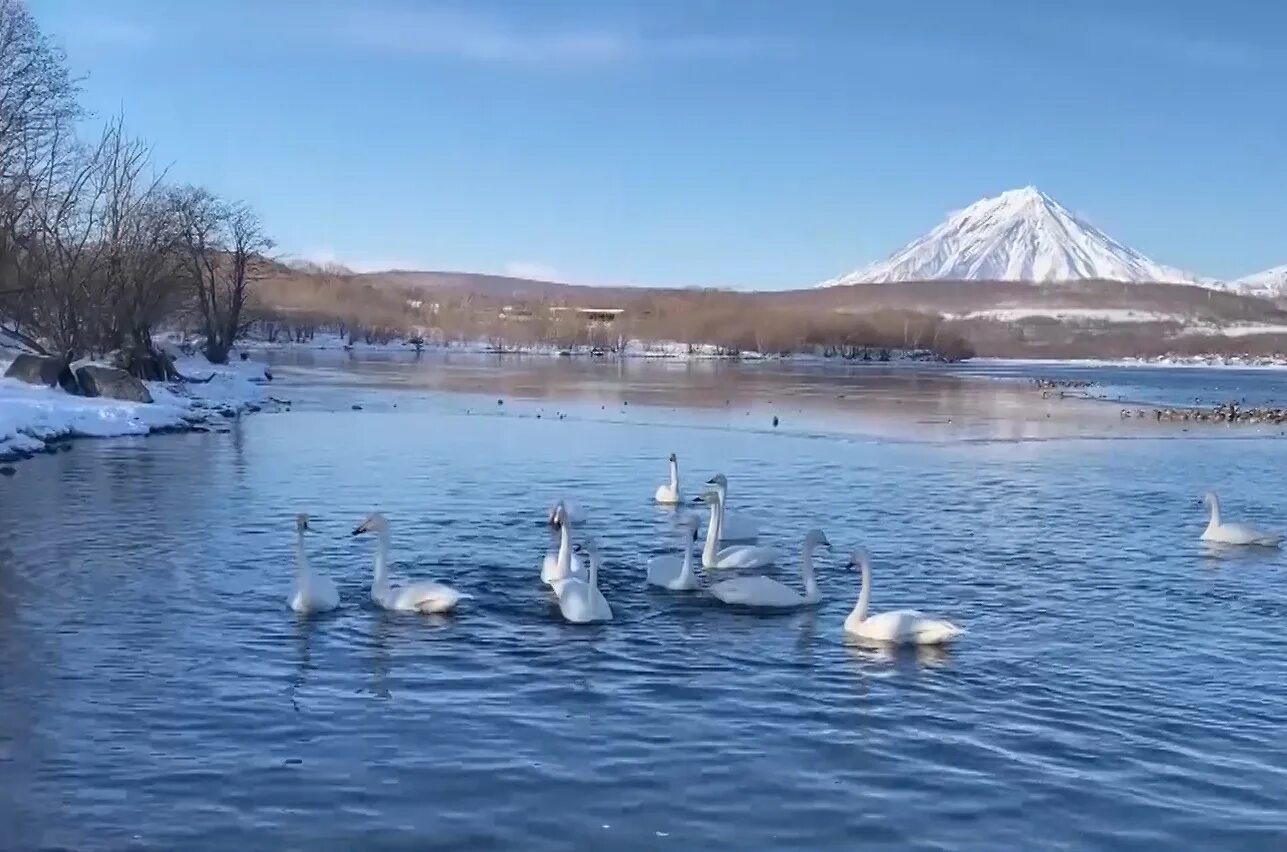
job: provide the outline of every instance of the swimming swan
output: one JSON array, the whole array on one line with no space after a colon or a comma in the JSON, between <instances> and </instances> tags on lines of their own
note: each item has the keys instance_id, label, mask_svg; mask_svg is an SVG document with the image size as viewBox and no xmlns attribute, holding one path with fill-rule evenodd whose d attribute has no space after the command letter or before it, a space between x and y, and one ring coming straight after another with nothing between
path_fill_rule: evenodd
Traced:
<instances>
[{"instance_id":1,"label":"swimming swan","mask_svg":"<svg viewBox=\"0 0 1287 852\"><path fill-rule=\"evenodd\" d=\"M805 536L802 551L801 570L804 586L804 594L800 593L777 581L761 575L728 579L709 586L708 592L723 603L734 605L769 608L792 608L817 604L820 598L813 567L813 553L816 548L831 546L825 534L819 530L812 530Z\"/></svg>"},{"instance_id":2,"label":"swimming swan","mask_svg":"<svg viewBox=\"0 0 1287 852\"><path fill-rule=\"evenodd\" d=\"M670 480L668 484L664 484L658 487L655 493L655 502L665 505L675 505L681 502L679 483L677 457L674 453L670 453L669 461Z\"/></svg>"},{"instance_id":3,"label":"swimming swan","mask_svg":"<svg viewBox=\"0 0 1287 852\"><path fill-rule=\"evenodd\" d=\"M909 645L941 645L951 642L964 633L964 629L948 621L930 619L917 611L907 610L892 611L868 617L867 612L871 594L870 561L866 551L861 549L853 554L849 565L861 570L861 589L857 603L843 625L847 634L866 640L890 644Z\"/></svg>"},{"instance_id":4,"label":"swimming swan","mask_svg":"<svg viewBox=\"0 0 1287 852\"><path fill-rule=\"evenodd\" d=\"M1219 497L1213 492L1208 492L1203 499L1210 510L1210 522L1199 539L1209 542L1234 545L1256 545L1276 547L1284 540L1282 535L1265 532L1243 524L1235 523L1222 523Z\"/></svg>"},{"instance_id":5,"label":"swimming swan","mask_svg":"<svg viewBox=\"0 0 1287 852\"><path fill-rule=\"evenodd\" d=\"M682 528L683 556L667 555L659 556L649 560L647 567L647 583L674 591L687 591L699 589L700 583L694 571L692 545L697 537L699 522L695 516L689 515L683 519Z\"/></svg>"},{"instance_id":6,"label":"swimming swan","mask_svg":"<svg viewBox=\"0 0 1287 852\"><path fill-rule=\"evenodd\" d=\"M589 565L586 580L574 577L557 581L552 584L557 597L560 611L565 620L579 624L612 620L613 614L610 606L599 589L597 582L600 563L598 548L591 539L584 544L589 553Z\"/></svg>"},{"instance_id":7,"label":"swimming swan","mask_svg":"<svg viewBox=\"0 0 1287 852\"><path fill-rule=\"evenodd\" d=\"M721 512L722 500L717 490L711 490L694 501L710 506L711 515L702 556L702 567L709 569L752 569L765 567L773 563L780 555L775 548L762 546L740 545L719 548L722 530Z\"/></svg>"},{"instance_id":8,"label":"swimming swan","mask_svg":"<svg viewBox=\"0 0 1287 852\"><path fill-rule=\"evenodd\" d=\"M389 523L383 515L377 513L370 516L352 531L352 535L356 536L369 532L377 532L378 542L374 563L374 572L371 593L372 600L386 610L428 613L444 613L453 610L460 600L473 597L446 585L435 582L420 582L401 587L391 586L388 573Z\"/></svg>"},{"instance_id":9,"label":"swimming swan","mask_svg":"<svg viewBox=\"0 0 1287 852\"><path fill-rule=\"evenodd\" d=\"M755 540L759 534L759 526L755 519L747 516L731 514L726 510L727 496L727 479L723 473L714 475L706 484L718 490L721 502L720 516L721 526L721 541L728 542L742 542Z\"/></svg>"},{"instance_id":10,"label":"swimming swan","mask_svg":"<svg viewBox=\"0 0 1287 852\"><path fill-rule=\"evenodd\" d=\"M288 600L288 606L297 613L304 614L334 610L339 604L339 596L337 588L331 579L313 574L307 560L304 545L304 534L310 531L308 514L298 514L296 520L297 539L296 544L296 575L292 592Z\"/></svg>"},{"instance_id":11,"label":"swimming swan","mask_svg":"<svg viewBox=\"0 0 1287 852\"><path fill-rule=\"evenodd\" d=\"M553 509L554 518L553 522L560 532L560 545L557 552L547 552L543 561L541 575L542 581L548 584L575 576L584 580L587 572L583 557L578 553L574 554L571 541L571 521L564 503L560 502Z\"/></svg>"}]
</instances>

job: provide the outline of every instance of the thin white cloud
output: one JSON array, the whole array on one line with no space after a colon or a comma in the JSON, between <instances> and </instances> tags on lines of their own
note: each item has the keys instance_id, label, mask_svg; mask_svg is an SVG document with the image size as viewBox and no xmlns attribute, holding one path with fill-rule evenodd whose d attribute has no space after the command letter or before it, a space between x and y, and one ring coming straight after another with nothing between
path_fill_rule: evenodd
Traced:
<instances>
[{"instance_id":1,"label":"thin white cloud","mask_svg":"<svg viewBox=\"0 0 1287 852\"><path fill-rule=\"evenodd\" d=\"M535 261L512 261L505 264L503 272L506 276L544 281L558 282L563 280L560 272L550 265Z\"/></svg>"},{"instance_id":2,"label":"thin white cloud","mask_svg":"<svg viewBox=\"0 0 1287 852\"><path fill-rule=\"evenodd\" d=\"M487 63L604 65L649 58L730 58L755 55L781 47L776 42L752 36L713 34L648 34L634 29L574 24L555 26L521 25L498 17L453 11L369 9L338 21L332 35L349 46L408 56L435 57Z\"/></svg>"}]
</instances>

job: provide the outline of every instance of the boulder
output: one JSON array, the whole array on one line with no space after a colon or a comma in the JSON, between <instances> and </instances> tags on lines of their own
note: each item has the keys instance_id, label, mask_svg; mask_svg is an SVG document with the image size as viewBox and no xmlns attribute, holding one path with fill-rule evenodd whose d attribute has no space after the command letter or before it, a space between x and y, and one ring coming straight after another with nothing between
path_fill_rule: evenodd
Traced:
<instances>
[{"instance_id":1,"label":"boulder","mask_svg":"<svg viewBox=\"0 0 1287 852\"><path fill-rule=\"evenodd\" d=\"M50 387L61 386L70 393L77 392L75 377L67 367L65 360L60 358L22 353L17 356L4 375L9 378L14 378L30 384L42 384Z\"/></svg>"},{"instance_id":2,"label":"boulder","mask_svg":"<svg viewBox=\"0 0 1287 852\"><path fill-rule=\"evenodd\" d=\"M92 397L103 397L143 403L152 403L152 397L146 385L123 370L96 365L86 365L75 371L84 395Z\"/></svg>"}]
</instances>

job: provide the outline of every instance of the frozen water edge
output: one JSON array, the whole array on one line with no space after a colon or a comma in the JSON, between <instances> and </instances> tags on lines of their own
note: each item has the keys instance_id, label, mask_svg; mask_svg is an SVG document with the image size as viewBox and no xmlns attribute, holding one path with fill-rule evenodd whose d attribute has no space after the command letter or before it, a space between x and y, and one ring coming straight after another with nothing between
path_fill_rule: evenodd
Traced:
<instances>
[{"instance_id":1,"label":"frozen water edge","mask_svg":"<svg viewBox=\"0 0 1287 852\"><path fill-rule=\"evenodd\" d=\"M578 344L563 346L547 343L517 344L498 344L485 340L441 342L426 341L421 344L423 352L478 355L513 355L537 357L599 357L636 359L774 361L781 360L813 360L838 361L843 359L805 353L782 355L751 351L731 352L710 344L689 344L671 341L644 341L632 339L625 341L616 350L591 344ZM361 353L400 352L416 351L411 340L395 338L383 343L357 340L350 344L343 336L319 331L312 339L299 342L286 339L272 341L250 338L240 341L237 346L246 351L311 351L342 350ZM889 361L921 361L938 360L929 350L902 349L888 349ZM875 354L882 348L873 346L869 348L875 361Z\"/></svg>"},{"instance_id":2,"label":"frozen water edge","mask_svg":"<svg viewBox=\"0 0 1287 852\"><path fill-rule=\"evenodd\" d=\"M263 364L242 360L224 365L212 365L200 357L183 357L175 363L181 373L197 380L211 376L209 383L147 383L153 403L139 403L103 398L87 398L68 394L60 389L27 384L14 379L0 378L0 461L10 461L48 450L52 443L71 438L145 435L162 431L187 430L216 418L256 410L269 396L266 385L270 376ZM0 374L13 359L0 353Z\"/></svg>"}]
</instances>

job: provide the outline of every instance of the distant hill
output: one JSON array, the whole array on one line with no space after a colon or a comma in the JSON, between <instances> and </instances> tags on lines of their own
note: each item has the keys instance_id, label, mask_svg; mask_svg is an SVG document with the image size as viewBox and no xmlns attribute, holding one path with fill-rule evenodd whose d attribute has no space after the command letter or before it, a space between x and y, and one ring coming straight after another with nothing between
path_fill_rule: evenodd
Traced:
<instances>
[{"instance_id":1,"label":"distant hill","mask_svg":"<svg viewBox=\"0 0 1287 852\"><path fill-rule=\"evenodd\" d=\"M599 303L635 299L653 293L667 293L682 292L679 288L618 287L569 284L508 276L463 272L392 270L356 275L356 280L368 283L457 295L474 295L498 301L591 301L602 307Z\"/></svg>"}]
</instances>

